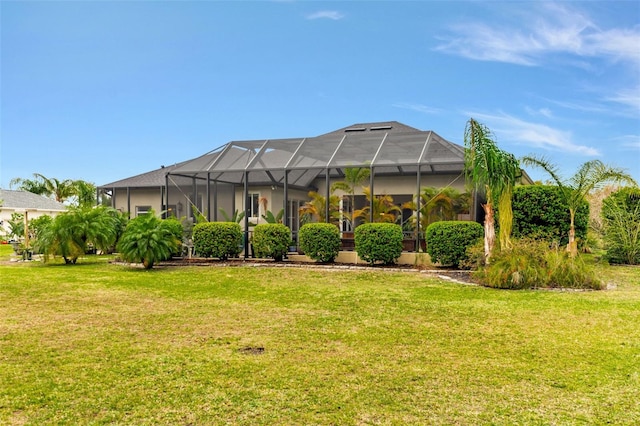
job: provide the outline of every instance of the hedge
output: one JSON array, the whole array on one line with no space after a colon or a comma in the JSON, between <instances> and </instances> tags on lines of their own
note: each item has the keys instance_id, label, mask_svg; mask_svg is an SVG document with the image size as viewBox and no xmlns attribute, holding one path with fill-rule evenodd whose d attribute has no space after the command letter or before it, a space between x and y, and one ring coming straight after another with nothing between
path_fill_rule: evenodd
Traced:
<instances>
[{"instance_id":1,"label":"hedge","mask_svg":"<svg viewBox=\"0 0 640 426\"><path fill-rule=\"evenodd\" d=\"M196 224L193 228L193 241L195 253L200 256L218 258L225 260L230 257L236 257L241 252L242 238L242 232L239 224L232 222L206 222Z\"/></svg>"},{"instance_id":2,"label":"hedge","mask_svg":"<svg viewBox=\"0 0 640 426\"><path fill-rule=\"evenodd\" d=\"M570 224L570 215L568 205L562 200L560 188L556 186L538 185L527 185L514 188L512 201L513 217L513 224L512 237L517 238L528 237L550 241L555 241L562 245L568 244L568 236ZM585 201L577 210L575 220L576 238L583 241L586 239L589 222L589 204Z\"/></svg>"},{"instance_id":3,"label":"hedge","mask_svg":"<svg viewBox=\"0 0 640 426\"><path fill-rule=\"evenodd\" d=\"M277 261L281 261L291 245L291 233L289 228L283 224L277 224L268 223L255 226L252 239L253 250L256 257L270 257Z\"/></svg>"},{"instance_id":4,"label":"hedge","mask_svg":"<svg viewBox=\"0 0 640 426\"><path fill-rule=\"evenodd\" d=\"M470 221L441 221L430 224L426 230L427 252L430 256L432 262L439 263L445 266L450 266L459 267L461 263L467 259L467 248L476 244L479 240L483 238L484 232L482 225L478 223Z\"/></svg>"},{"instance_id":5,"label":"hedge","mask_svg":"<svg viewBox=\"0 0 640 426\"><path fill-rule=\"evenodd\" d=\"M314 260L322 262L333 262L339 253L341 243L339 230L335 225L326 223L307 223L300 228L299 235L299 243L302 250L307 256Z\"/></svg>"},{"instance_id":6,"label":"hedge","mask_svg":"<svg viewBox=\"0 0 640 426\"><path fill-rule=\"evenodd\" d=\"M394 264L401 254L403 247L402 243L403 237L402 229L400 225L389 223L369 223L367 224L362 224L355 228L354 235L355 250L360 258L372 265L377 262L381 262L385 264Z\"/></svg>"}]
</instances>

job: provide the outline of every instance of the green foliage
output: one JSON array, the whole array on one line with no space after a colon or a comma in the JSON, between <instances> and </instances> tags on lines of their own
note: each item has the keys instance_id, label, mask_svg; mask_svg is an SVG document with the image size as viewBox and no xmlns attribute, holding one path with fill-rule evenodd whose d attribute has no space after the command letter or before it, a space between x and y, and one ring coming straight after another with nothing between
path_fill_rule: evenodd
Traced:
<instances>
[{"instance_id":1,"label":"green foliage","mask_svg":"<svg viewBox=\"0 0 640 426\"><path fill-rule=\"evenodd\" d=\"M282 224L269 224L260 224L255 227L253 232L252 243L255 256L260 257L270 257L277 261L281 261L291 245L291 232L289 228Z\"/></svg>"},{"instance_id":2,"label":"green foliage","mask_svg":"<svg viewBox=\"0 0 640 426\"><path fill-rule=\"evenodd\" d=\"M309 257L314 260L322 262L332 262L338 255L340 248L340 233L338 228L334 224L318 223L308 223L301 227L299 233L299 240L302 251Z\"/></svg>"},{"instance_id":3,"label":"green foliage","mask_svg":"<svg viewBox=\"0 0 640 426\"><path fill-rule=\"evenodd\" d=\"M575 232L575 216L580 205L585 202L588 194L595 189L602 186L606 183L619 183L624 182L638 186L634 179L622 169L606 165L599 160L586 161L570 179L565 180L560 176L558 168L544 157L526 156L521 159L524 164L542 168L547 172L561 190L560 194L568 207L570 215L570 222L567 248L572 256L577 256L578 248Z\"/></svg>"},{"instance_id":4,"label":"green foliage","mask_svg":"<svg viewBox=\"0 0 640 426\"><path fill-rule=\"evenodd\" d=\"M514 188L513 197L513 236L516 238L529 237L546 240L550 242L556 242L562 245L567 245L571 219L568 205L562 195L562 189L556 186L540 185L527 185ZM586 240L589 220L589 205L584 199L577 208L575 215L575 228L576 238Z\"/></svg>"},{"instance_id":5,"label":"green foliage","mask_svg":"<svg viewBox=\"0 0 640 426\"><path fill-rule=\"evenodd\" d=\"M164 219L164 221L168 229L169 229L174 238L178 241L182 242L184 233L183 222L174 216ZM175 250L171 253L174 255L180 254L181 249L181 245L177 245Z\"/></svg>"},{"instance_id":6,"label":"green foliage","mask_svg":"<svg viewBox=\"0 0 640 426\"><path fill-rule=\"evenodd\" d=\"M193 237L194 249L197 255L204 257L212 257L224 260L230 257L236 257L241 252L242 238L242 233L240 225L234 222L207 222L196 224L193 229Z\"/></svg>"},{"instance_id":7,"label":"green foliage","mask_svg":"<svg viewBox=\"0 0 640 426\"><path fill-rule=\"evenodd\" d=\"M96 186L92 183L80 180L49 178L39 173L33 173L34 179L22 178L13 178L10 182L10 187L16 186L18 190L29 192L53 198L59 202L71 201L71 204L77 207L93 207L96 203Z\"/></svg>"},{"instance_id":8,"label":"green foliage","mask_svg":"<svg viewBox=\"0 0 640 426\"><path fill-rule=\"evenodd\" d=\"M427 227L426 231L427 251L433 262L437 262L443 265L458 267L467 260L467 249L477 243L483 236L484 232L482 226L476 222L466 221L443 221L433 223Z\"/></svg>"},{"instance_id":9,"label":"green foliage","mask_svg":"<svg viewBox=\"0 0 640 426\"><path fill-rule=\"evenodd\" d=\"M264 215L261 215L264 220L268 223L282 223L282 219L284 214L284 209L280 209L280 211L275 215L269 210L266 211Z\"/></svg>"},{"instance_id":10,"label":"green foliage","mask_svg":"<svg viewBox=\"0 0 640 426\"><path fill-rule=\"evenodd\" d=\"M355 249L359 257L372 265L377 262L381 262L385 264L394 264L402 252L403 244L402 246L403 235L401 226L393 223L370 223L363 224L355 228L354 235Z\"/></svg>"},{"instance_id":11,"label":"green foliage","mask_svg":"<svg viewBox=\"0 0 640 426\"><path fill-rule=\"evenodd\" d=\"M240 212L236 209L230 217L223 208L219 208L219 210L226 222L228 222L241 223L245 216L245 212Z\"/></svg>"},{"instance_id":12,"label":"green foliage","mask_svg":"<svg viewBox=\"0 0 640 426\"><path fill-rule=\"evenodd\" d=\"M7 221L9 228L9 237L15 237L19 239L24 237L25 232L24 221L24 214L20 213L11 213L11 219Z\"/></svg>"},{"instance_id":13,"label":"green foliage","mask_svg":"<svg viewBox=\"0 0 640 426\"><path fill-rule=\"evenodd\" d=\"M164 260L169 259L174 252L179 248L181 241L176 235L176 227L174 222L169 220L163 220L156 217L152 210L146 214L142 215L130 220L117 246L117 248L123 259L129 262L141 262L145 269L151 269L155 263Z\"/></svg>"},{"instance_id":14,"label":"green foliage","mask_svg":"<svg viewBox=\"0 0 640 426\"><path fill-rule=\"evenodd\" d=\"M631 264L640 264L640 189L636 188L624 188L612 194L603 201L602 214L605 237L604 236L607 253L606 257L608 261L612 263Z\"/></svg>"},{"instance_id":15,"label":"green foliage","mask_svg":"<svg viewBox=\"0 0 640 426\"><path fill-rule=\"evenodd\" d=\"M401 208L394 204L392 196L387 194L377 195L372 198L370 188L368 187L363 188L363 193L369 204L361 209L359 209L354 211L353 216L354 220L360 218L365 223L369 223L371 220L371 216L370 212L373 207L373 222L378 223L395 223L399 214L402 212Z\"/></svg>"},{"instance_id":16,"label":"green foliage","mask_svg":"<svg viewBox=\"0 0 640 426\"><path fill-rule=\"evenodd\" d=\"M471 201L471 195L467 192L462 193L456 189L451 187L440 188L430 187L423 187L420 196L420 224L423 231L432 223L445 220L456 220L457 214L469 212ZM415 199L402 205L403 209L417 210L417 205ZM412 226L415 227L416 216L411 216Z\"/></svg>"},{"instance_id":17,"label":"green foliage","mask_svg":"<svg viewBox=\"0 0 640 426\"><path fill-rule=\"evenodd\" d=\"M49 226L53 223L53 218L48 215L43 215L29 221L29 232L33 247L38 247L38 241L46 231Z\"/></svg>"},{"instance_id":18,"label":"green foliage","mask_svg":"<svg viewBox=\"0 0 640 426\"><path fill-rule=\"evenodd\" d=\"M313 220L322 223L327 222L338 225L340 218L339 206L340 198L336 195L330 195L329 200L329 221L326 220L326 197L315 191L311 191L307 194L311 199L303 205L299 210L302 223L307 223Z\"/></svg>"},{"instance_id":19,"label":"green foliage","mask_svg":"<svg viewBox=\"0 0 640 426\"><path fill-rule=\"evenodd\" d=\"M37 249L45 254L45 260L51 255L61 255L67 264L75 264L79 256L84 255L90 247L106 251L116 242L119 225L118 213L112 208L100 206L92 208L72 208L56 217L50 225L45 228L37 240Z\"/></svg>"},{"instance_id":20,"label":"green foliage","mask_svg":"<svg viewBox=\"0 0 640 426\"><path fill-rule=\"evenodd\" d=\"M76 204L81 207L90 207L96 205L96 198L97 194L96 187L93 183L81 180L76 180L72 182L72 195L74 195L75 201Z\"/></svg>"},{"instance_id":21,"label":"green foliage","mask_svg":"<svg viewBox=\"0 0 640 426\"><path fill-rule=\"evenodd\" d=\"M494 214L495 205L499 205L503 212L499 222L500 226L499 239L501 247L506 248L510 246L510 232L512 228L511 193L517 181L522 175L518 160L511 154L499 149L489 129L471 118L466 125L464 137L465 149L465 166L467 175L477 190L483 192L486 196L487 200L483 207L485 214L485 258L489 259L495 243Z\"/></svg>"},{"instance_id":22,"label":"green foliage","mask_svg":"<svg viewBox=\"0 0 640 426\"><path fill-rule=\"evenodd\" d=\"M601 289L602 285L593 268L587 265L580 256L573 257L565 251L557 248L550 249L548 242L530 239L515 240L512 248L495 252L491 259L491 263L477 271L474 275L482 284L490 287L507 289L546 288L568 288Z\"/></svg>"}]
</instances>

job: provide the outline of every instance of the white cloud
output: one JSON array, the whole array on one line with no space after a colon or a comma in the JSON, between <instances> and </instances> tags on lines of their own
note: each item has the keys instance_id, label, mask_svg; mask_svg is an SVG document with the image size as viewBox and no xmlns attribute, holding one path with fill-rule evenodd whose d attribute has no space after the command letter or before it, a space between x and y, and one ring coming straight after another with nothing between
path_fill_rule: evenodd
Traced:
<instances>
[{"instance_id":1,"label":"white cloud","mask_svg":"<svg viewBox=\"0 0 640 426\"><path fill-rule=\"evenodd\" d=\"M532 147L533 148L577 154L588 156L599 156L600 152L595 148L577 144L573 142L571 132L555 129L543 124L528 122L512 116L502 113L498 115L494 115L475 112L468 112L464 114L473 117L482 121L486 121L489 128L498 136L500 141Z\"/></svg>"},{"instance_id":2,"label":"white cloud","mask_svg":"<svg viewBox=\"0 0 640 426\"><path fill-rule=\"evenodd\" d=\"M632 107L636 113L640 112L640 84L638 86L624 90L620 90L613 95L606 98L606 100L619 103L628 106Z\"/></svg>"},{"instance_id":3,"label":"white cloud","mask_svg":"<svg viewBox=\"0 0 640 426\"><path fill-rule=\"evenodd\" d=\"M475 22L468 22L456 24L451 27L452 35L442 39L443 43L436 47L436 50L461 56L476 60L504 62L529 66L539 65L545 56L558 53L568 54L577 57L603 57L615 60L623 60L640 65L640 57L637 46L640 46L640 27L626 28L601 29L588 17L577 10L555 3L545 2L537 4L542 7L537 11L532 10L519 21L511 24L501 22L499 26ZM573 65L585 64L574 59Z\"/></svg>"},{"instance_id":4,"label":"white cloud","mask_svg":"<svg viewBox=\"0 0 640 426\"><path fill-rule=\"evenodd\" d=\"M626 149L635 150L640 150L640 135L625 135L618 138L616 138L616 141L620 142L622 147Z\"/></svg>"},{"instance_id":5,"label":"white cloud","mask_svg":"<svg viewBox=\"0 0 640 426\"><path fill-rule=\"evenodd\" d=\"M321 19L325 19L338 20L342 19L346 16L345 15L337 11L327 10L323 10L325 11L318 11L313 13L306 16L306 19L310 20Z\"/></svg>"},{"instance_id":6,"label":"white cloud","mask_svg":"<svg viewBox=\"0 0 640 426\"><path fill-rule=\"evenodd\" d=\"M426 114L436 114L441 112L441 109L436 108L427 106L428 105L417 104L411 103L400 102L392 104L392 107L406 109Z\"/></svg>"},{"instance_id":7,"label":"white cloud","mask_svg":"<svg viewBox=\"0 0 640 426\"><path fill-rule=\"evenodd\" d=\"M546 118L552 118L553 114L551 110L547 108L534 109L529 107L525 108L528 114L534 116L542 116Z\"/></svg>"}]
</instances>

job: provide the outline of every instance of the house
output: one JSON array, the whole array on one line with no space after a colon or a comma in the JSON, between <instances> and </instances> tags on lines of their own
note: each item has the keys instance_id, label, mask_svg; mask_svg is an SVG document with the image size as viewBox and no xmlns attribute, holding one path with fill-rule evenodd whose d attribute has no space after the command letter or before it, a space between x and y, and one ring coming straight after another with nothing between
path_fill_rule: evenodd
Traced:
<instances>
[{"instance_id":1,"label":"house","mask_svg":"<svg viewBox=\"0 0 640 426\"><path fill-rule=\"evenodd\" d=\"M8 223L13 213L19 213L25 215L25 219L29 220L37 218L44 215L48 215L53 217L66 210L66 205L49 198L29 192L0 189L0 220L2 235L8 235L9 231L9 227Z\"/></svg>"},{"instance_id":2,"label":"house","mask_svg":"<svg viewBox=\"0 0 640 426\"><path fill-rule=\"evenodd\" d=\"M346 168L366 168L370 170L370 176L366 185L374 195L389 194L398 206L415 198L423 187L453 187L463 191L465 183L464 170L464 148L446 140L433 131L423 131L395 121L356 124L314 137L236 141L232 141L197 158L101 186L98 189L110 195L113 207L130 212L132 217L152 209L180 217L195 217L200 214L212 221L222 220L222 212L229 216L236 211L245 212L244 227L247 231L252 223L259 223L267 210L276 212L283 208L283 223L290 227L295 238L301 222L300 209L309 199L309 192L314 191L325 197L327 214L330 208L327 194L334 183L344 179ZM346 206L341 202L341 212L363 207L368 203L361 188L357 188L354 206ZM347 232L352 226L349 215L343 215L342 230ZM476 206L470 214L471 220L477 220L480 209ZM402 212L410 216L413 212Z\"/></svg>"}]
</instances>

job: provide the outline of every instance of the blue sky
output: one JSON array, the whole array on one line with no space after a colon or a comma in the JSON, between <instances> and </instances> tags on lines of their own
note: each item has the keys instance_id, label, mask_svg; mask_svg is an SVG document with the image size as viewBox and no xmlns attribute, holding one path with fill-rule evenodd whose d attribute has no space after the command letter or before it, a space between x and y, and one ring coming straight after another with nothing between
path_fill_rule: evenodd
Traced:
<instances>
[{"instance_id":1,"label":"blue sky","mask_svg":"<svg viewBox=\"0 0 640 426\"><path fill-rule=\"evenodd\" d=\"M1 70L0 79L0 186L7 188L12 177L31 177L34 172L57 178L83 179L100 185L201 155L232 140L314 136L359 122L396 120L423 130L432 130L449 140L462 145L465 124L471 116L492 129L501 148L518 156L533 153L550 158L569 177L583 162L596 159L624 168L640 182L640 1L541 2L367 1L337 2L280 1L262 2L114 1L110 2L0 1ZM541 172L528 170L535 179L545 178Z\"/></svg>"}]
</instances>

